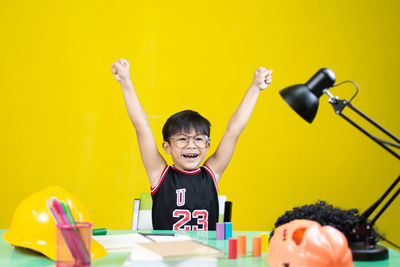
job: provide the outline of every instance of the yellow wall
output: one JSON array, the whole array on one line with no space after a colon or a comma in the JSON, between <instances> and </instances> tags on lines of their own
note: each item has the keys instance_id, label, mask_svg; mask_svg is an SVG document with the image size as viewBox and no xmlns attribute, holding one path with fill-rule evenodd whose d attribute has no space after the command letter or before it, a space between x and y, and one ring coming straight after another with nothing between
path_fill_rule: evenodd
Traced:
<instances>
[{"instance_id":1,"label":"yellow wall","mask_svg":"<svg viewBox=\"0 0 400 267\"><path fill-rule=\"evenodd\" d=\"M400 135L399 96L400 44L399 1L325 1L321 0L293 1L272 0L242 1L20 1L2 0L0 4L0 89L0 172L1 178L0 197L1 205L0 228L8 228L13 211L19 202L28 195L48 185L58 185L80 198L90 211L96 227L106 227L110 229L129 229L133 199L150 188L140 157L134 131L126 112L120 88L110 72L112 62L122 57L129 59L133 66L132 75L158 144L162 142L161 129L167 117L185 108L197 110L212 121L212 153L226 126L227 122L251 81L254 70L260 65L273 69L273 85L262 94L246 129L241 137L233 158L220 183L220 192L234 202L234 229L269 230L279 215L297 205L309 204L321 199L344 208L358 207L363 210L372 203L399 174L399 161L364 136L334 113L325 96L321 98L320 108L314 123L309 125L294 113L279 96L279 90L289 85L306 82L320 67L328 67L335 71L338 81L353 79L360 85L360 92L353 103L395 134ZM395 242L400 243L400 199L396 200L379 221L379 229ZM335 95L349 99L355 90L351 85L345 85L331 90Z\"/></svg>"}]
</instances>

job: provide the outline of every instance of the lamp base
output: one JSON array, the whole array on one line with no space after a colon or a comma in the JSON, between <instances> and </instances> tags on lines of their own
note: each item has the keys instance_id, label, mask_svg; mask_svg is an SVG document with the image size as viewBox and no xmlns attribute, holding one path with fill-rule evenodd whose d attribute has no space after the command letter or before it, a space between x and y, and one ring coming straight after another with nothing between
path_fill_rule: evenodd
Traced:
<instances>
[{"instance_id":1,"label":"lamp base","mask_svg":"<svg viewBox=\"0 0 400 267\"><path fill-rule=\"evenodd\" d=\"M354 262L355 261L374 261L385 260L389 257L387 248L383 246L379 245L377 245L372 248L366 248L364 244L358 244L354 243L349 246L352 252Z\"/></svg>"}]
</instances>

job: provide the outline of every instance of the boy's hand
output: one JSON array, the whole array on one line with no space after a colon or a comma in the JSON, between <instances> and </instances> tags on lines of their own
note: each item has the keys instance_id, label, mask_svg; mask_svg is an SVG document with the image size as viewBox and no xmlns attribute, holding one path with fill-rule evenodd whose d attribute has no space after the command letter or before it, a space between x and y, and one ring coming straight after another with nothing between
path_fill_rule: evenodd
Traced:
<instances>
[{"instance_id":1,"label":"boy's hand","mask_svg":"<svg viewBox=\"0 0 400 267\"><path fill-rule=\"evenodd\" d=\"M269 86L271 84L272 80L272 70L268 70L263 67L259 67L255 72L254 77L252 84L261 90L263 90Z\"/></svg>"},{"instance_id":2,"label":"boy's hand","mask_svg":"<svg viewBox=\"0 0 400 267\"><path fill-rule=\"evenodd\" d=\"M128 60L124 59L120 59L112 64L112 68L111 70L114 75L115 79L120 82L123 80L130 79L130 64Z\"/></svg>"}]
</instances>

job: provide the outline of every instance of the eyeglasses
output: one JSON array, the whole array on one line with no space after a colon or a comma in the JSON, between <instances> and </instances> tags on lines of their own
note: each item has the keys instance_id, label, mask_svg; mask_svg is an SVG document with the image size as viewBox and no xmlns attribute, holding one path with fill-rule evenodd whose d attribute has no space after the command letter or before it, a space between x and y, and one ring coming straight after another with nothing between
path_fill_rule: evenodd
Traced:
<instances>
[{"instance_id":1,"label":"eyeglasses","mask_svg":"<svg viewBox=\"0 0 400 267\"><path fill-rule=\"evenodd\" d=\"M172 140L174 145L179 148L184 148L189 144L189 140L192 139L193 139L194 144L199 148L206 148L208 143L211 140L207 137L209 136L203 135L189 136L185 134L179 134L172 138Z\"/></svg>"}]
</instances>

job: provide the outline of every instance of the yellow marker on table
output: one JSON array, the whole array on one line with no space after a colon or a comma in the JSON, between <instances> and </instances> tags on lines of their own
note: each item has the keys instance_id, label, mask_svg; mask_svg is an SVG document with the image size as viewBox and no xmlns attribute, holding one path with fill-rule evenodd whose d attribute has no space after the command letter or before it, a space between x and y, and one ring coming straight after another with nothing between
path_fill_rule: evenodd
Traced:
<instances>
[{"instance_id":1,"label":"yellow marker on table","mask_svg":"<svg viewBox=\"0 0 400 267\"><path fill-rule=\"evenodd\" d=\"M269 240L269 234L267 233L261 233L260 235L261 239L261 243L262 253L266 253L268 252Z\"/></svg>"}]
</instances>

